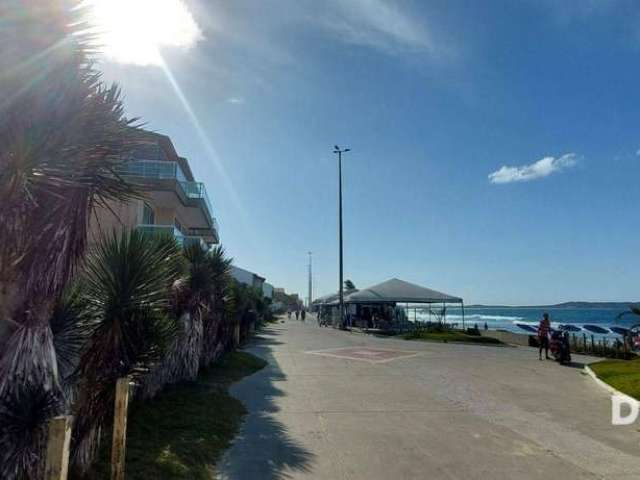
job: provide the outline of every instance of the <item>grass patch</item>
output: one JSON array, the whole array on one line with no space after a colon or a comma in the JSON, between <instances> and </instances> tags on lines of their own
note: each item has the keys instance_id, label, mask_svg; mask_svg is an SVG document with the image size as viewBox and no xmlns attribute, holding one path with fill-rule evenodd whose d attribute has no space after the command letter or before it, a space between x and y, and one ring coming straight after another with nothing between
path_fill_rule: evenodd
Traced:
<instances>
[{"instance_id":1,"label":"grass patch","mask_svg":"<svg viewBox=\"0 0 640 480\"><path fill-rule=\"evenodd\" d=\"M230 352L213 366L202 373L196 382L179 384L168 388L153 400L133 402L130 407L128 421L126 461L126 476L128 480L164 479L169 480L187 479L210 480L214 478L214 465L236 434L246 411L242 403L228 394L228 387L232 383L263 368L268 363L246 352ZM110 474L109 456L111 443L110 438L105 438L102 447L101 458L92 477L96 479L108 479Z\"/></svg>"},{"instance_id":2,"label":"grass patch","mask_svg":"<svg viewBox=\"0 0 640 480\"><path fill-rule=\"evenodd\" d=\"M462 332L452 331L439 331L417 330L403 336L407 340L414 340L429 341L445 343L451 342L458 343L466 343L490 345L503 345L503 342L494 338L476 335L470 335Z\"/></svg>"},{"instance_id":3,"label":"grass patch","mask_svg":"<svg viewBox=\"0 0 640 480\"><path fill-rule=\"evenodd\" d=\"M630 360L632 361L616 360L607 360L589 365L595 374L602 380L618 390L636 399L640 400L640 359Z\"/></svg>"}]
</instances>

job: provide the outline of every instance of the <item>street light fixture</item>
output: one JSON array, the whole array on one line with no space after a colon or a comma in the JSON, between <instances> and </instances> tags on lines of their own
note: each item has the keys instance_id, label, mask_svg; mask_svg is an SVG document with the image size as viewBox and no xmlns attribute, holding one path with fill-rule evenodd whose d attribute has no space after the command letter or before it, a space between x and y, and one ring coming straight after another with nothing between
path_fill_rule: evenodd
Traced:
<instances>
[{"instance_id":1,"label":"street light fixture","mask_svg":"<svg viewBox=\"0 0 640 480\"><path fill-rule=\"evenodd\" d=\"M339 185L339 298L340 320L340 325L343 329L345 325L344 320L344 307L343 284L343 231L342 208L342 154L350 151L350 148L341 148L335 144L334 149L334 153L338 155Z\"/></svg>"}]
</instances>

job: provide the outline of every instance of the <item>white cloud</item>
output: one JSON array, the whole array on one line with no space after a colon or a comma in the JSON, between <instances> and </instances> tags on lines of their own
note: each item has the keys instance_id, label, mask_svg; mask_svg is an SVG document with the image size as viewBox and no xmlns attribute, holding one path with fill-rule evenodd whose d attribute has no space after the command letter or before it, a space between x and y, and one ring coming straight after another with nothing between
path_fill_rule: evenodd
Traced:
<instances>
[{"instance_id":1,"label":"white cloud","mask_svg":"<svg viewBox=\"0 0 640 480\"><path fill-rule=\"evenodd\" d=\"M529 181L546 177L552 174L574 166L578 161L575 153L568 153L557 158L553 157L545 157L529 165L519 166L503 166L498 170L488 175L488 177L491 183L498 184Z\"/></svg>"},{"instance_id":2,"label":"white cloud","mask_svg":"<svg viewBox=\"0 0 640 480\"><path fill-rule=\"evenodd\" d=\"M117 62L141 65L161 65L162 61L160 49L164 47L174 47L188 49L203 39L202 31L185 3L181 0L87 0L87 4L92 5L92 12L89 18L99 35L98 41L105 56Z\"/></svg>"},{"instance_id":3,"label":"white cloud","mask_svg":"<svg viewBox=\"0 0 640 480\"><path fill-rule=\"evenodd\" d=\"M407 50L433 50L434 46L431 38L423 24L416 22L408 12L403 12L396 3L385 0L333 0L330 4L332 8L327 8L316 20L321 27L334 33L336 39L348 43L375 48L390 53Z\"/></svg>"},{"instance_id":4,"label":"white cloud","mask_svg":"<svg viewBox=\"0 0 640 480\"><path fill-rule=\"evenodd\" d=\"M235 104L243 104L245 103L245 99L242 97L229 97L227 100L228 103Z\"/></svg>"}]
</instances>

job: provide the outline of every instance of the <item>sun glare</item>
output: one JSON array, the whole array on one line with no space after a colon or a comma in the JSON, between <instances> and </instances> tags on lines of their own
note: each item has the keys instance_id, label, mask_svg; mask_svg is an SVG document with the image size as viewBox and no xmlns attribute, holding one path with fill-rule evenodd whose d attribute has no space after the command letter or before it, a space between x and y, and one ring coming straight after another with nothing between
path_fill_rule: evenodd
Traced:
<instances>
[{"instance_id":1,"label":"sun glare","mask_svg":"<svg viewBox=\"0 0 640 480\"><path fill-rule=\"evenodd\" d=\"M182 0L90 0L86 2L93 7L92 21L99 34L99 41L105 55L115 61L140 65L162 65L160 51L161 47L175 47L187 49L203 38L202 33L192 14Z\"/></svg>"}]
</instances>

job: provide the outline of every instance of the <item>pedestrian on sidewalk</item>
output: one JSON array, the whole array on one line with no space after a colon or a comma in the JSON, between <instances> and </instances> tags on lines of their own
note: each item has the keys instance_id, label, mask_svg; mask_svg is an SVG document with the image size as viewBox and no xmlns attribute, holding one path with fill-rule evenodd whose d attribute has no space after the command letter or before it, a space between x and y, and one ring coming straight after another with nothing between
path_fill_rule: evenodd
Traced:
<instances>
[{"instance_id":1,"label":"pedestrian on sidewalk","mask_svg":"<svg viewBox=\"0 0 640 480\"><path fill-rule=\"evenodd\" d=\"M549 360L549 342L550 324L549 317L548 313L544 313L541 321L538 327L539 353L539 360L542 360L542 352L544 347L545 353L545 358Z\"/></svg>"},{"instance_id":2,"label":"pedestrian on sidewalk","mask_svg":"<svg viewBox=\"0 0 640 480\"><path fill-rule=\"evenodd\" d=\"M306 311L307 310L303 309L301 311L301 319L304 323L306 315Z\"/></svg>"},{"instance_id":3,"label":"pedestrian on sidewalk","mask_svg":"<svg viewBox=\"0 0 640 480\"><path fill-rule=\"evenodd\" d=\"M296 310L295 313L296 320L299 320L299 314L300 314L299 310Z\"/></svg>"}]
</instances>

